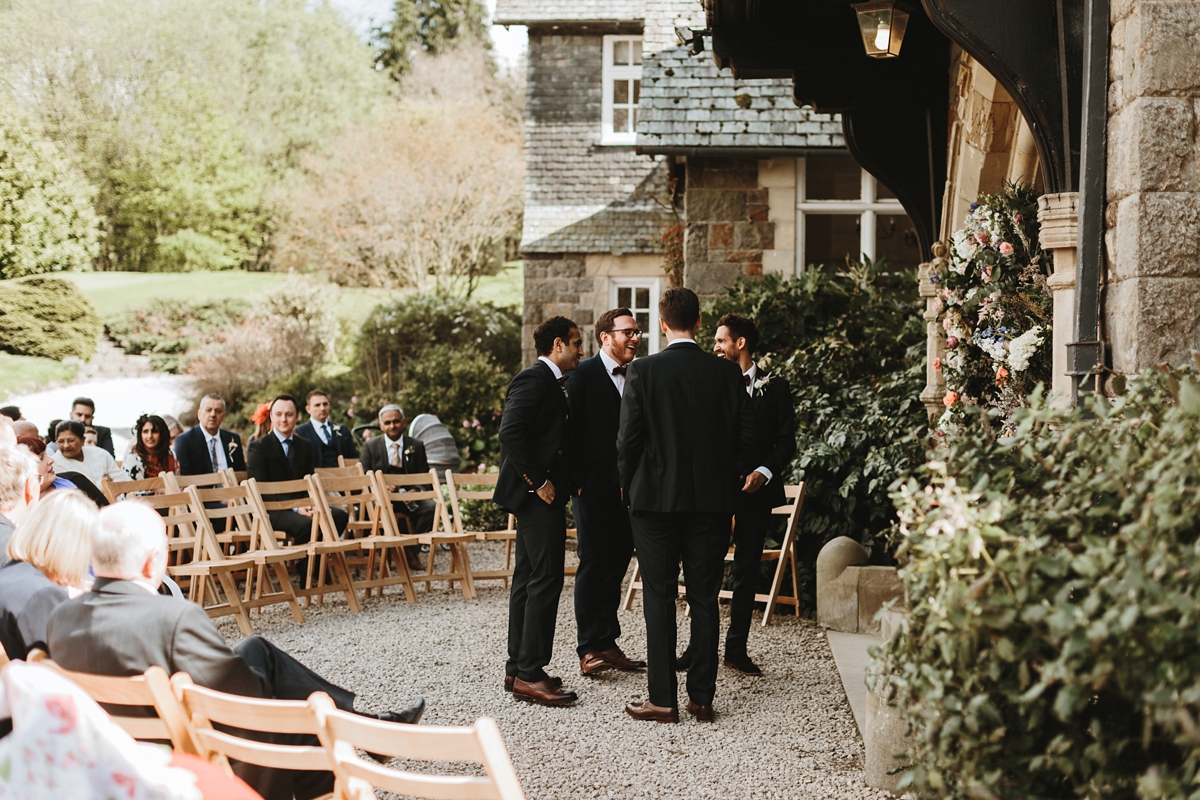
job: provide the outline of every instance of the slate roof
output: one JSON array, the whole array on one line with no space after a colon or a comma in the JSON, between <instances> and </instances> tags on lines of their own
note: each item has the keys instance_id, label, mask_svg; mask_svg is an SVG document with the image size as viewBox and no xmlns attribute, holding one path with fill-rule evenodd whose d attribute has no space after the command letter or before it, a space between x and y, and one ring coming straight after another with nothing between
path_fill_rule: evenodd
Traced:
<instances>
[{"instance_id":1,"label":"slate roof","mask_svg":"<svg viewBox=\"0 0 1200 800\"><path fill-rule=\"evenodd\" d=\"M492 23L502 25L562 21L631 21L644 19L646 0L498 0Z\"/></svg>"},{"instance_id":2,"label":"slate roof","mask_svg":"<svg viewBox=\"0 0 1200 800\"><path fill-rule=\"evenodd\" d=\"M839 115L815 113L811 108L797 108L792 98L792 81L784 79L735 80L730 73L722 74L708 52L690 56L685 47L676 46L645 56L638 113L637 140L638 151L647 154L674 153L683 148L743 148L766 149L793 148L845 148Z\"/></svg>"}]
</instances>

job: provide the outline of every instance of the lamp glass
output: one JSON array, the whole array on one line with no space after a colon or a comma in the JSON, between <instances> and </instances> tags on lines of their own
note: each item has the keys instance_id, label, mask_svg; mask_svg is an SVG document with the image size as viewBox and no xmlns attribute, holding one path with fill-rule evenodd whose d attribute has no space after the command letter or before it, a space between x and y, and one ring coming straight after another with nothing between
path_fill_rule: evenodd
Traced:
<instances>
[{"instance_id":1,"label":"lamp glass","mask_svg":"<svg viewBox=\"0 0 1200 800\"><path fill-rule=\"evenodd\" d=\"M854 5L866 54L873 58L893 58L899 55L907 25L909 14L891 2L873 2Z\"/></svg>"}]
</instances>

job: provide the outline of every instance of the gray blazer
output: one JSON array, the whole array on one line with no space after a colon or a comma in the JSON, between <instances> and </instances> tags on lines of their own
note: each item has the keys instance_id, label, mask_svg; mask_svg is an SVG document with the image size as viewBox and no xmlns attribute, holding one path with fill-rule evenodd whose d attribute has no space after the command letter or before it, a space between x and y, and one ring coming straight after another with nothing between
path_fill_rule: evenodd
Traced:
<instances>
[{"instance_id":1,"label":"gray blazer","mask_svg":"<svg viewBox=\"0 0 1200 800\"><path fill-rule=\"evenodd\" d=\"M111 676L130 676L140 674L152 665L162 666L169 674L186 671L197 685L244 696L261 697L266 694L259 678L242 658L231 650L205 611L195 603L155 594L130 581L97 578L91 591L59 605L51 615L47 627L47 642L51 657L61 666L70 670Z\"/></svg>"}]
</instances>

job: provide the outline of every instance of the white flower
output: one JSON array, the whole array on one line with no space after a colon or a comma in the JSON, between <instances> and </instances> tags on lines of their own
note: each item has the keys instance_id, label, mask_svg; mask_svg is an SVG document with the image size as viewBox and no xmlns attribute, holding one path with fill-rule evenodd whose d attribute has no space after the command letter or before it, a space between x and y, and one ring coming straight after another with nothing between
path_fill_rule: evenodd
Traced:
<instances>
[{"instance_id":1,"label":"white flower","mask_svg":"<svg viewBox=\"0 0 1200 800\"><path fill-rule=\"evenodd\" d=\"M1014 371L1022 371L1028 368L1030 360L1043 340L1043 327L1036 324L1033 328L1011 341L1009 345L1009 353L1008 362Z\"/></svg>"},{"instance_id":2,"label":"white flower","mask_svg":"<svg viewBox=\"0 0 1200 800\"><path fill-rule=\"evenodd\" d=\"M761 396L764 392L765 387L768 386L774 376L772 374L768 374L753 381L753 392L755 396Z\"/></svg>"},{"instance_id":3,"label":"white flower","mask_svg":"<svg viewBox=\"0 0 1200 800\"><path fill-rule=\"evenodd\" d=\"M968 260L974 255L976 248L974 244L968 240L965 230L961 230L954 232L953 241L955 251L960 258L964 260Z\"/></svg>"},{"instance_id":4,"label":"white flower","mask_svg":"<svg viewBox=\"0 0 1200 800\"><path fill-rule=\"evenodd\" d=\"M995 361L1002 364L1007 360L1008 354L1005 345L1005 340L998 338L991 338L983 337L977 333L971 340Z\"/></svg>"}]
</instances>

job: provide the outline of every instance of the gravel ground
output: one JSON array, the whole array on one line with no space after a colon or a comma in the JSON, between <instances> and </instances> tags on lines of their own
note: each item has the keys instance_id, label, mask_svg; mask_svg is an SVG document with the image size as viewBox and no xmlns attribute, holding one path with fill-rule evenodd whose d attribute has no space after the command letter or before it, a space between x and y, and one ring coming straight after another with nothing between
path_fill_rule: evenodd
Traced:
<instances>
[{"instance_id":1,"label":"gravel ground","mask_svg":"<svg viewBox=\"0 0 1200 800\"><path fill-rule=\"evenodd\" d=\"M715 724L700 724L685 714L679 726L635 721L622 711L626 701L646 698L645 673L608 672L591 679L578 675L571 580L568 576L560 608L554 659L548 670L580 694L580 701L570 708L547 708L513 700L502 688L508 593L497 580L479 584L477 599L469 601L439 585L429 594L418 588L419 604L408 604L395 592L368 600L361 614L350 613L340 599L306 609L307 623L298 625L280 605L252 619L256 630L329 679L357 693L359 710L378 711L403 708L422 695L428 704L423 723L465 725L482 715L496 718L528 799L582 798L890 798L862 783L863 747L824 634L810 621L782 615L764 630L756 616L750 642L751 654L767 674L754 680L722 668L718 675ZM645 633L640 600L620 617L625 633L619 643L632 658L645 654ZM472 545L472 563L481 568L501 558L501 544ZM241 637L229 618L217 622L230 643ZM682 602L678 608L681 633L687 625ZM687 701L681 673L680 702Z\"/></svg>"}]
</instances>

